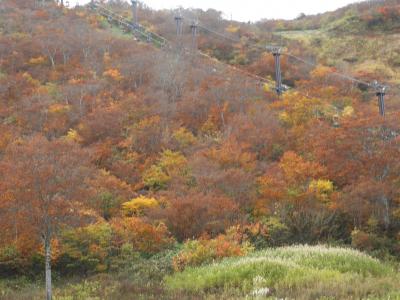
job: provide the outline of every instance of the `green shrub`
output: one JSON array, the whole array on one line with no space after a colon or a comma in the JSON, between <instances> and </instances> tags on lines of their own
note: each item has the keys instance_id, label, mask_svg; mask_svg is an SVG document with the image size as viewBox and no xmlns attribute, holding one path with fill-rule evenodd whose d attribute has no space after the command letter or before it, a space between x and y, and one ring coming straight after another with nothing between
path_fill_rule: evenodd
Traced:
<instances>
[{"instance_id":1,"label":"green shrub","mask_svg":"<svg viewBox=\"0 0 400 300\"><path fill-rule=\"evenodd\" d=\"M362 251L365 251L377 257L391 258L399 255L400 247L400 243L395 239L391 239L387 237L378 235L374 233L367 232L360 230L354 230L351 234L351 239L352 237L351 243L353 247Z\"/></svg>"},{"instance_id":2,"label":"green shrub","mask_svg":"<svg viewBox=\"0 0 400 300\"><path fill-rule=\"evenodd\" d=\"M126 280L134 284L140 285L147 284L156 282L158 284L163 280L164 276L169 275L173 273L173 268L172 261L174 256L176 256L179 250L177 247L173 249L167 250L157 254L148 259L142 258L136 260L133 264L129 265L125 265L125 268L121 268L120 271L119 279L123 281Z\"/></svg>"},{"instance_id":3,"label":"green shrub","mask_svg":"<svg viewBox=\"0 0 400 300\"><path fill-rule=\"evenodd\" d=\"M286 225L282 223L280 219L275 217L269 217L262 220L261 225L264 229L257 232L257 234L252 233L251 231L247 233L247 235L250 241L257 249L261 249L265 248L270 247L282 246L290 242L290 237L291 237L289 229ZM263 234L264 230L267 233Z\"/></svg>"},{"instance_id":4,"label":"green shrub","mask_svg":"<svg viewBox=\"0 0 400 300\"><path fill-rule=\"evenodd\" d=\"M61 254L56 263L56 269L68 274L69 273L76 273L85 274L93 272L99 272L107 270L109 266L109 258L111 250L112 229L110 225L106 223L100 223L87 226L88 227L79 228L63 232L61 236Z\"/></svg>"},{"instance_id":5,"label":"green shrub","mask_svg":"<svg viewBox=\"0 0 400 300\"><path fill-rule=\"evenodd\" d=\"M0 275L5 275L13 273L16 273L21 267L21 263L20 254L15 246L11 245L0 249Z\"/></svg>"},{"instance_id":6,"label":"green shrub","mask_svg":"<svg viewBox=\"0 0 400 300\"><path fill-rule=\"evenodd\" d=\"M9 245L0 249L0 278L6 278L15 277L23 275L32 278L39 276L37 275L42 275L44 262L44 257L41 253L37 252L29 253L30 254L23 253L14 245Z\"/></svg>"}]
</instances>

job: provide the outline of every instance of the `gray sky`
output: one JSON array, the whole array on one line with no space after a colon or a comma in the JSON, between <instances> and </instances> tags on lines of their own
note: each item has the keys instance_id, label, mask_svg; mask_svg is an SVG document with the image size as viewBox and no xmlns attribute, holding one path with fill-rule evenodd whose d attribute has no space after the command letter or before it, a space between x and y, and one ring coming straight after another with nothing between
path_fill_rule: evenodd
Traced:
<instances>
[{"instance_id":1,"label":"gray sky","mask_svg":"<svg viewBox=\"0 0 400 300\"><path fill-rule=\"evenodd\" d=\"M242 1L236 0L143 0L142 2L155 9L166 8L176 8L179 6L186 8L200 8L204 9L213 8L223 12L225 18L230 18L231 14L233 19L241 21L256 21L263 18L274 19L284 18L285 19L292 19L296 17L301 13L310 14L315 14L333 10L357 1L353 0L246 0ZM71 5L78 3L83 4L90 2L89 0L69 0Z\"/></svg>"}]
</instances>

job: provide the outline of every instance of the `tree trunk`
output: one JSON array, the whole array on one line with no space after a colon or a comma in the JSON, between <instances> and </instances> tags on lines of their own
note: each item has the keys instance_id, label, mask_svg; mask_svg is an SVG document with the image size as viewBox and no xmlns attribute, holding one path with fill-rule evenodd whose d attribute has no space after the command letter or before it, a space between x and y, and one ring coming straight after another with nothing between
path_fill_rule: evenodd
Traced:
<instances>
[{"instance_id":1,"label":"tree trunk","mask_svg":"<svg viewBox=\"0 0 400 300\"><path fill-rule=\"evenodd\" d=\"M46 291L46 300L52 300L52 287L51 268L51 245L50 238L46 236L45 241L45 271Z\"/></svg>"},{"instance_id":2,"label":"tree trunk","mask_svg":"<svg viewBox=\"0 0 400 300\"><path fill-rule=\"evenodd\" d=\"M79 107L80 117L84 116L83 115L83 94L81 89L81 91L79 101Z\"/></svg>"},{"instance_id":3,"label":"tree trunk","mask_svg":"<svg viewBox=\"0 0 400 300\"><path fill-rule=\"evenodd\" d=\"M49 56L53 70L55 67L55 60L53 56L51 55L49 55Z\"/></svg>"},{"instance_id":4,"label":"tree trunk","mask_svg":"<svg viewBox=\"0 0 400 300\"><path fill-rule=\"evenodd\" d=\"M385 224L385 228L387 231L390 225L391 220L390 219L390 210L389 199L385 196L381 196L381 201L384 207L383 216L384 226Z\"/></svg>"}]
</instances>

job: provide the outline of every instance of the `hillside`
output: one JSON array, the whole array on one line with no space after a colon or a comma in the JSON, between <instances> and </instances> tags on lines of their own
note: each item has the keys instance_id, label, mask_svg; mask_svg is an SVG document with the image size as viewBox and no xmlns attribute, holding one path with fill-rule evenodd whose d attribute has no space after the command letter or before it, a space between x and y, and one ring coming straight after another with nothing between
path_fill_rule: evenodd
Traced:
<instances>
[{"instance_id":1,"label":"hillside","mask_svg":"<svg viewBox=\"0 0 400 300\"><path fill-rule=\"evenodd\" d=\"M344 298L396 297L400 240L400 146L400 105L396 87L399 72L396 60L398 40L396 1L379 1L351 6L319 16L306 16L294 21L267 21L251 24L223 20L219 11L183 10L185 18L183 35L177 40L173 11L154 11L141 4L139 16L142 30L163 36L168 42L164 46L131 34L121 22L109 20L90 7L64 8L58 1L4 0L0 2L0 226L0 299L60 298L175 299L232 296L242 299L251 290L252 276L263 276L274 297L296 297L296 293L317 293L316 299L339 296L309 284L312 277L335 278L337 286L348 290ZM283 247L298 244L338 246L339 266L312 267L278 256ZM247 273L247 267L227 274L225 266L265 255L268 262L283 260L279 277L270 277L263 268ZM376 90L336 75L342 72L368 82L376 79L389 85L386 117L378 113ZM277 97L274 88L274 56L264 48L266 44L284 45L281 59L284 83L289 89ZM111 1L101 5L130 20L131 9L125 2ZM190 18L199 18L198 52L191 49ZM391 16L369 25L367 15L387 11L390 6ZM199 278L196 273L216 271L222 278ZM316 248L305 246L295 255L315 255ZM365 268L366 274L353 271L353 266ZM354 282L354 290L345 284L348 277ZM360 290L372 281L375 285L364 292ZM208 286L214 279L222 283L217 286ZM183 285L189 279L194 286L187 288ZM379 51L367 45L381 45ZM313 64L301 63L295 56ZM357 256L367 260L358 262Z\"/></svg>"},{"instance_id":2,"label":"hillside","mask_svg":"<svg viewBox=\"0 0 400 300\"><path fill-rule=\"evenodd\" d=\"M360 77L382 79L397 85L399 84L400 64L399 40L400 28L400 7L398 1L378 1L366 3L354 4L334 12L312 17L305 17L282 26L278 33L289 39L302 40L316 55L318 60Z\"/></svg>"},{"instance_id":3,"label":"hillside","mask_svg":"<svg viewBox=\"0 0 400 300\"><path fill-rule=\"evenodd\" d=\"M347 6L336 11L313 16L300 15L298 19L292 21L276 20L266 20L252 24L223 20L220 12L211 10L204 12L200 10L185 10L181 12L186 23L183 38L184 43L189 47L191 43L191 36L189 26L193 20L197 20L201 26L199 30L198 43L199 49L222 61L242 68L259 75L274 78L273 60L269 56L264 45L280 45L288 52L309 62L331 67L335 70L368 82L378 81L390 86L391 91L388 104L391 109L395 111L399 109L396 99L400 94L399 84L400 64L399 40L400 28L400 9L398 1L384 0L357 3ZM174 42L176 38L174 18L176 11L164 11L160 12L152 11L144 6L140 17L143 24ZM304 78L309 78L312 68L303 62L289 57L284 57L283 74L284 82L290 86L296 86L296 82ZM130 7L117 2L110 5L112 9L126 16L130 16ZM336 80L341 79L334 76L326 80ZM353 82L344 80L344 86ZM372 95L363 95L370 100Z\"/></svg>"}]
</instances>

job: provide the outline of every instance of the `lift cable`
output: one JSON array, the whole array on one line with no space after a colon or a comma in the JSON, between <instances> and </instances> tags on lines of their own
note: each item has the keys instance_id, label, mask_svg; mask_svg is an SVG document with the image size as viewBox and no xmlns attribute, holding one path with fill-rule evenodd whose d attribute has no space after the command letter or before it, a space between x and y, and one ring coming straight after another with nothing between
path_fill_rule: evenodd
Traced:
<instances>
[{"instance_id":1,"label":"lift cable","mask_svg":"<svg viewBox=\"0 0 400 300\"><path fill-rule=\"evenodd\" d=\"M363 85L367 87L374 87L374 83L370 83L349 75L338 71L331 71L330 73L334 75L353 82ZM242 40L231 37L219 32L206 27L200 23L198 23L198 26L203 29L220 37L233 42L237 43L242 42L240 41ZM305 64L315 68L319 65L318 64L308 61L291 53L286 51L282 51L280 54L285 55ZM257 45L254 46L260 49L265 49L264 47ZM268 45L265 47L270 48L276 48L276 46ZM386 86L385 84L386 90L390 88L387 84ZM194 21L190 19L189 17L189 20Z\"/></svg>"},{"instance_id":2,"label":"lift cable","mask_svg":"<svg viewBox=\"0 0 400 300\"><path fill-rule=\"evenodd\" d=\"M163 37L157 34L148 31L139 24L133 24L126 19L116 14L112 11L92 1L92 7L103 9L107 12L107 16L128 27L143 36L146 36L148 41L153 41L163 48L167 45L169 50L171 47L171 43ZM279 96L285 91L290 88L282 84L281 68L279 59L280 55L285 55L314 68L318 66L317 64L304 59L286 51L281 51L284 47L270 46L268 45L264 48L258 45L255 46L261 49L270 49L275 58L276 90ZM332 71L329 73L344 79L370 88L374 88L378 97L378 104L380 113L383 117L385 114L385 105L384 98L389 87L388 85L382 85L375 81L371 83L367 82L346 74L336 71ZM247 76L257 80L261 82L271 84L273 81L263 77L233 66L232 65L223 63L209 55L197 49L197 51L200 55L226 67L228 67ZM235 43L241 42L242 41L211 29L199 23L198 21L188 18L191 23L191 28L195 26L222 38ZM180 23L177 22L178 38L182 33L183 16L179 14ZM300 91L296 90L296 93L308 98L312 98L307 94L305 94ZM184 52L191 53L185 47ZM196 38L196 34L194 34L194 39Z\"/></svg>"}]
</instances>

